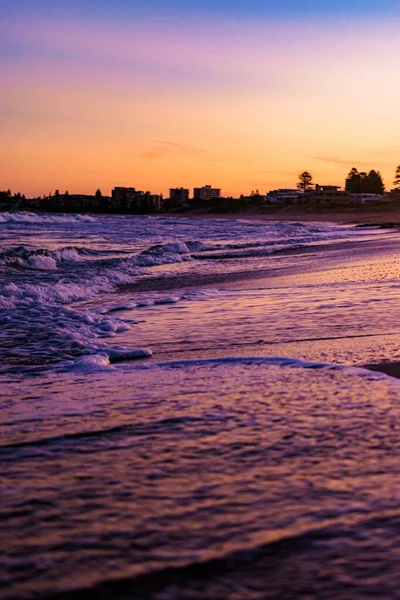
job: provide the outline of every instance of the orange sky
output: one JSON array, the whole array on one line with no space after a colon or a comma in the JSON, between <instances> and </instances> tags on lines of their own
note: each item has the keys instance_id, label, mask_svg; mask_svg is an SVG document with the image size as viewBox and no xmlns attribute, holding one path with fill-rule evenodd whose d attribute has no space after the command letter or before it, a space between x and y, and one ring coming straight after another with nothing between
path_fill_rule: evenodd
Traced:
<instances>
[{"instance_id":1,"label":"orange sky","mask_svg":"<svg viewBox=\"0 0 400 600\"><path fill-rule=\"evenodd\" d=\"M21 19L8 22L1 36L13 46L0 62L4 87L0 101L2 141L0 152L0 189L9 188L31 195L43 194L55 189L92 194L99 186L105 195L118 184L167 194L169 187L182 186L190 188L208 183L222 188L224 195L237 195L257 188L262 192L279 187L295 187L298 173L306 169L312 172L315 182L342 185L352 165L360 170L379 169L389 190L396 165L400 163L400 122L397 115L400 92L398 65L400 54L399 22L392 22L292 23L281 20L226 22L215 28L200 20L195 29L181 30L157 24L119 24L34 21Z\"/></svg>"}]
</instances>

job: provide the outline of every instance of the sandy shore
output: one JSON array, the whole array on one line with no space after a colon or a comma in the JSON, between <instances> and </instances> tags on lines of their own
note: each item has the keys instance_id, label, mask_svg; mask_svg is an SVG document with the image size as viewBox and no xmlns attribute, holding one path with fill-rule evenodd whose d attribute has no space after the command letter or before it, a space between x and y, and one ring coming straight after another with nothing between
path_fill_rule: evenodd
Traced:
<instances>
[{"instance_id":1,"label":"sandy shore","mask_svg":"<svg viewBox=\"0 0 400 600\"><path fill-rule=\"evenodd\" d=\"M396 230L378 239L333 242L322 245L313 245L274 252L271 256L271 268L263 269L204 274L192 273L161 278L157 276L144 277L132 284L123 284L118 288L124 292L152 292L181 290L198 287L219 286L241 287L254 285L257 280L263 280L266 287L270 278L284 278L301 276L305 273L316 273L331 269L333 261L336 268L349 266L349 257L353 260L383 260L397 250L400 240ZM286 258L294 257L289 267ZM273 285L279 285L279 279Z\"/></svg>"},{"instance_id":2,"label":"sandy shore","mask_svg":"<svg viewBox=\"0 0 400 600\"><path fill-rule=\"evenodd\" d=\"M158 318L156 310L154 316L135 328L138 344L149 345L154 351L152 360L220 358L227 356L278 356L318 362L365 367L400 379L400 331L397 320L397 283L400 277L399 262L400 234L396 230L381 233L365 240L343 241L294 249L271 255L270 268L248 271L201 274L194 272L165 277L147 277L133 284L122 286L119 290L129 294L166 293L178 297L187 290L212 288L238 292L233 296L239 304L214 305L211 300L208 313L206 304L188 303L184 306L173 305ZM217 330L224 332L218 344L213 342ZM236 330L244 316L246 324L242 330ZM277 326L282 333L273 334Z\"/></svg>"},{"instance_id":3,"label":"sandy shore","mask_svg":"<svg viewBox=\"0 0 400 600\"><path fill-rule=\"evenodd\" d=\"M359 224L400 226L400 205L396 203L381 204L368 206L363 205L335 206L330 207L325 205L317 206L286 206L282 207L272 206L267 206L257 209L251 209L239 212L225 213L212 213L202 210L196 210L185 213L166 213L166 216L175 216L209 218L217 218L274 221L288 221L310 222L314 221L350 224Z\"/></svg>"}]
</instances>

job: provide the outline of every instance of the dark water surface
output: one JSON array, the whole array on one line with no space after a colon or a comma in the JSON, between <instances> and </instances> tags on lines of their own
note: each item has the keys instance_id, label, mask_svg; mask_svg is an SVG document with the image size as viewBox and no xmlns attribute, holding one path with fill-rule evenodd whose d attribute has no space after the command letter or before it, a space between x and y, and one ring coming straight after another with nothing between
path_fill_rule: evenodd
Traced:
<instances>
[{"instance_id":1,"label":"dark water surface","mask_svg":"<svg viewBox=\"0 0 400 600\"><path fill-rule=\"evenodd\" d=\"M67 597L188 598L396 597L400 578L399 455L400 383L362 370L331 368L288 360L247 358L119 367L111 373L50 375L39 380L5 382L8 399L2 402L1 450L2 472L2 598L45 597L63 589ZM23 403L13 399L17 393L24 396ZM93 589L77 595L70 590Z\"/></svg>"}]
</instances>

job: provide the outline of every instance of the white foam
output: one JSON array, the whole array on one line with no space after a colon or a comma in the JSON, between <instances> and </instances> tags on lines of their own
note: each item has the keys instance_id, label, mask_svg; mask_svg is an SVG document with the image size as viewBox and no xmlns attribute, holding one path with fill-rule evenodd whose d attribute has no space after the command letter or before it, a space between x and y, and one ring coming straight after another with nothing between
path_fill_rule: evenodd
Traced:
<instances>
[{"instance_id":1,"label":"white foam","mask_svg":"<svg viewBox=\"0 0 400 600\"><path fill-rule=\"evenodd\" d=\"M107 354L110 360L113 362L125 361L140 358L146 358L152 356L152 350L145 348L131 348L116 347L107 349Z\"/></svg>"},{"instance_id":2,"label":"white foam","mask_svg":"<svg viewBox=\"0 0 400 600\"><path fill-rule=\"evenodd\" d=\"M179 300L182 298L179 296L168 296L166 297L159 298L155 300L154 301L155 306L156 305L173 304L179 302Z\"/></svg>"},{"instance_id":3,"label":"white foam","mask_svg":"<svg viewBox=\"0 0 400 600\"><path fill-rule=\"evenodd\" d=\"M166 243L153 246L143 252L136 259L138 265L143 266L151 266L183 262L192 260L189 247L186 243L179 241L173 241Z\"/></svg>"},{"instance_id":4,"label":"white foam","mask_svg":"<svg viewBox=\"0 0 400 600\"><path fill-rule=\"evenodd\" d=\"M95 218L89 215L72 214L70 215L60 215L36 213L23 211L19 212L14 212L10 213L8 212L0 213L0 223L19 223L39 225L52 223L53 224L75 224L96 222Z\"/></svg>"},{"instance_id":5,"label":"white foam","mask_svg":"<svg viewBox=\"0 0 400 600\"><path fill-rule=\"evenodd\" d=\"M111 369L115 369L114 363L124 362L129 361L147 358L152 356L152 351L146 348L105 348L99 352L94 354L82 356L73 361L68 361L62 364L59 370L64 371L87 371L91 372L102 371Z\"/></svg>"},{"instance_id":6,"label":"white foam","mask_svg":"<svg viewBox=\"0 0 400 600\"><path fill-rule=\"evenodd\" d=\"M81 357L71 364L71 369L76 370L101 370L110 366L110 362L109 357L105 354L95 354L97 355L85 356Z\"/></svg>"},{"instance_id":7,"label":"white foam","mask_svg":"<svg viewBox=\"0 0 400 600\"><path fill-rule=\"evenodd\" d=\"M146 369L165 368L178 369L193 368L205 366L231 365L274 366L285 368L336 371L342 371L350 375L366 378L370 380L389 380L400 386L400 381L380 372L372 371L362 367L342 365L331 363L315 362L287 357L273 356L225 356L227 357L196 359L187 359L149 363L133 367L136 369Z\"/></svg>"},{"instance_id":8,"label":"white foam","mask_svg":"<svg viewBox=\"0 0 400 600\"><path fill-rule=\"evenodd\" d=\"M75 263L76 262L81 262L84 260L80 254L79 256L79 254L75 248L68 248L68 247L59 250L55 252L55 255L56 259L63 261Z\"/></svg>"},{"instance_id":9,"label":"white foam","mask_svg":"<svg viewBox=\"0 0 400 600\"><path fill-rule=\"evenodd\" d=\"M37 270L50 271L57 270L57 265L55 260L51 256L35 255L31 255L26 262L26 266L33 269Z\"/></svg>"}]
</instances>

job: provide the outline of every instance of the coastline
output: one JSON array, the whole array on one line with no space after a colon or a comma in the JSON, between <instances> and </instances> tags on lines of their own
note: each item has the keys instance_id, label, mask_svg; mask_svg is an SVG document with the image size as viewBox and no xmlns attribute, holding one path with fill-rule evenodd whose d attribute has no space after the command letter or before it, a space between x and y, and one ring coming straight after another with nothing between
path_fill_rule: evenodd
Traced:
<instances>
[{"instance_id":1,"label":"coastline","mask_svg":"<svg viewBox=\"0 0 400 600\"><path fill-rule=\"evenodd\" d=\"M215 218L222 219L235 219L267 221L329 222L339 224L349 224L370 226L400 227L400 206L395 202L376 205L365 205L333 206L329 207L325 205L319 206L296 205L282 206L266 206L259 208L251 208L247 210L235 212L212 212L206 209L196 209L185 212L161 213L164 217L181 217L211 219Z\"/></svg>"},{"instance_id":2,"label":"coastline","mask_svg":"<svg viewBox=\"0 0 400 600\"><path fill-rule=\"evenodd\" d=\"M257 280L263 280L285 278L300 275L321 272L332 267L332 260L335 259L335 267L344 266L349 262L349 253L353 260L362 260L382 257L392 253L400 242L396 231L388 232L387 236L374 239L347 241L335 241L322 244L308 245L276 251L269 255L271 260L276 259L270 268L250 271L249 270L201 275L195 273L184 275L169 276L161 278L157 275L144 277L133 283L119 285L119 292L159 292L172 291L229 284L235 287L242 286ZM289 265L280 266L280 261L287 257L301 257L302 261ZM314 263L314 259L318 259L318 264ZM275 285L280 285L278 280Z\"/></svg>"}]
</instances>

